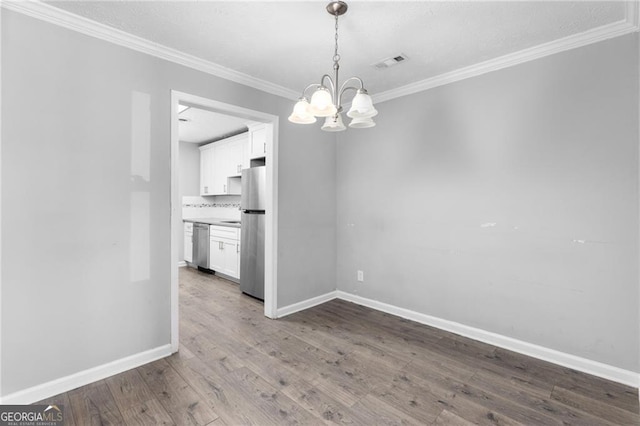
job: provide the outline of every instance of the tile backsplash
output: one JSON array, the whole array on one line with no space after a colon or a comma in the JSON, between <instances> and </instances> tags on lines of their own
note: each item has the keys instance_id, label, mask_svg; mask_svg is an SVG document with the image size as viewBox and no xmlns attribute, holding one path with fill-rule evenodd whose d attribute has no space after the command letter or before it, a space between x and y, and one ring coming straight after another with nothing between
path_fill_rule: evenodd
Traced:
<instances>
[{"instance_id":1,"label":"tile backsplash","mask_svg":"<svg viewBox=\"0 0 640 426\"><path fill-rule=\"evenodd\" d=\"M183 219L207 218L236 219L240 219L241 215L240 208L240 196L221 196L211 197L189 196L184 196L182 200L182 215Z\"/></svg>"}]
</instances>

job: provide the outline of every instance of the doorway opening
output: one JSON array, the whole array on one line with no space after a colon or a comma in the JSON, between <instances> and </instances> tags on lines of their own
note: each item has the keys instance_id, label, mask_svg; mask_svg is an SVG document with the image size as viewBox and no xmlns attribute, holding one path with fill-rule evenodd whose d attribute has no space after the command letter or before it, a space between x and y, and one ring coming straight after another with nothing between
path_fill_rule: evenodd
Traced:
<instances>
[{"instance_id":1,"label":"doorway opening","mask_svg":"<svg viewBox=\"0 0 640 426\"><path fill-rule=\"evenodd\" d=\"M182 203L179 184L180 150L179 113L186 107L207 111L253 122L266 124L265 156L266 176L266 204L264 218L265 225L264 272L264 315L269 318L276 318L277 300L277 216L278 116L237 106L173 90L171 94L171 340L172 352L177 352L179 348L179 265L184 261L180 258L181 236L183 232Z\"/></svg>"}]
</instances>

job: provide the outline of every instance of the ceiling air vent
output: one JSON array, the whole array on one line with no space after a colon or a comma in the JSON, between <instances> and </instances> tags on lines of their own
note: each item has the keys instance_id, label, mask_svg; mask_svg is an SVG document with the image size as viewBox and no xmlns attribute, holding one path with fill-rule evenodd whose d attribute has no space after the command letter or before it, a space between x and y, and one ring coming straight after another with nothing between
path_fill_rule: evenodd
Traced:
<instances>
[{"instance_id":1,"label":"ceiling air vent","mask_svg":"<svg viewBox=\"0 0 640 426\"><path fill-rule=\"evenodd\" d=\"M386 58L372 65L375 69L384 69L392 67L402 62L405 62L409 58L404 54L402 53L392 57Z\"/></svg>"}]
</instances>

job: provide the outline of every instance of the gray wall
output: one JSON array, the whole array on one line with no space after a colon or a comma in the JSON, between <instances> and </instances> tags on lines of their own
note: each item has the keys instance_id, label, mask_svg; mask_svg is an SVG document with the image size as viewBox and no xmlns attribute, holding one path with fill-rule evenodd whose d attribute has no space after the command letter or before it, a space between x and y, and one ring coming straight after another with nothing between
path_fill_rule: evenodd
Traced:
<instances>
[{"instance_id":1,"label":"gray wall","mask_svg":"<svg viewBox=\"0 0 640 426\"><path fill-rule=\"evenodd\" d=\"M508 336L633 371L639 371L638 229L638 37L632 34L380 104L377 128L345 132L338 137L337 204L337 269L338 289L368 298ZM365 283L356 282L356 269L364 270Z\"/></svg>"},{"instance_id":2,"label":"gray wall","mask_svg":"<svg viewBox=\"0 0 640 426\"><path fill-rule=\"evenodd\" d=\"M280 162L284 160L292 163L290 167L279 167L279 191L296 195L285 205L281 202L279 206L278 279L291 284L284 288L278 284L278 306L283 307L308 298L310 293L307 287L312 285L316 296L336 289L336 195L335 136L328 132L322 132L319 128L319 123L312 125L295 125L288 122L285 117L281 115L281 142L280 149L287 153L285 158L281 151ZM319 144L310 142L321 137L325 141ZM333 285L324 285L330 281Z\"/></svg>"},{"instance_id":3,"label":"gray wall","mask_svg":"<svg viewBox=\"0 0 640 426\"><path fill-rule=\"evenodd\" d=\"M199 145L194 143L180 142L179 145L179 176L180 196L199 196L200 168L200 154Z\"/></svg>"},{"instance_id":4,"label":"gray wall","mask_svg":"<svg viewBox=\"0 0 640 426\"><path fill-rule=\"evenodd\" d=\"M324 202L335 199L335 138L313 127L295 128L286 121L293 102L8 11L2 10L2 258L2 396L169 343L170 335L170 252L170 90L174 89L280 116L279 205L279 307L335 289L335 209ZM302 255L310 241L314 243L307 255Z\"/></svg>"}]
</instances>

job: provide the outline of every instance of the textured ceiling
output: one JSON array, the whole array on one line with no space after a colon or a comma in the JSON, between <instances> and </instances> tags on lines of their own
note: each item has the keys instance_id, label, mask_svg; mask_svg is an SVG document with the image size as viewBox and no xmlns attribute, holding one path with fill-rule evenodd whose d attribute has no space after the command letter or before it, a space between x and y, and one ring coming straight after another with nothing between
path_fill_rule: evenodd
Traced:
<instances>
[{"instance_id":1,"label":"textured ceiling","mask_svg":"<svg viewBox=\"0 0 640 426\"><path fill-rule=\"evenodd\" d=\"M402 2L396 1L376 2L349 2L349 11L340 20L341 81L354 74L363 78L370 93L378 93L484 61L624 19L625 2L541 2ZM148 2L54 1L52 5L141 37L261 79L298 91L332 70L334 18L325 12L326 1L269 2L197 2L175 1ZM374 69L371 64L400 53L406 54L410 59L399 65L383 70Z\"/></svg>"},{"instance_id":2,"label":"textured ceiling","mask_svg":"<svg viewBox=\"0 0 640 426\"><path fill-rule=\"evenodd\" d=\"M179 139L181 142L198 143L202 143L207 142L225 135L237 134L247 130L247 124L253 123L247 120L192 107L190 107L179 114L180 119L185 121L180 121L179 128Z\"/></svg>"}]
</instances>

